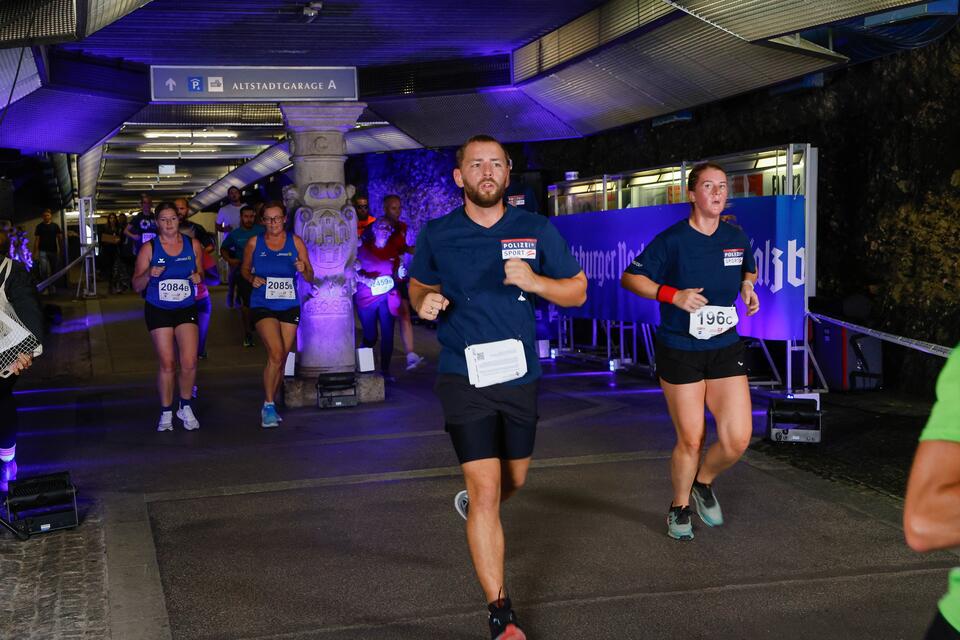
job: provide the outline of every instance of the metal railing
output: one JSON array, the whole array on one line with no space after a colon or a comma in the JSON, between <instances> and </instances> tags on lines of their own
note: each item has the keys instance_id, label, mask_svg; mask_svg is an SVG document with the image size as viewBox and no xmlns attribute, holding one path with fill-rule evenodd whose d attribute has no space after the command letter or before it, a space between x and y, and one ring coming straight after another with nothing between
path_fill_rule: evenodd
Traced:
<instances>
[{"instance_id":1,"label":"metal railing","mask_svg":"<svg viewBox=\"0 0 960 640\"><path fill-rule=\"evenodd\" d=\"M82 251L78 257L54 274L37 284L37 290L42 291L51 285L66 274L71 269L77 264L88 256L96 249L96 245L91 245Z\"/></svg>"},{"instance_id":2,"label":"metal railing","mask_svg":"<svg viewBox=\"0 0 960 640\"><path fill-rule=\"evenodd\" d=\"M903 346L929 354L948 358L954 349L932 343L905 337L865 327L816 313L807 314L817 321L823 321L843 327L885 341Z\"/></svg>"}]
</instances>

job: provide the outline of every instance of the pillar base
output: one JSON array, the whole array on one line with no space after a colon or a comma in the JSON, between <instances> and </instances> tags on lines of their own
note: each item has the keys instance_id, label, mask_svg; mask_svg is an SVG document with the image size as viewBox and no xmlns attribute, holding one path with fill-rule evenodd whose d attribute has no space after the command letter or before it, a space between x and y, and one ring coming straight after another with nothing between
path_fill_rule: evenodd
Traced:
<instances>
[{"instance_id":1,"label":"pillar base","mask_svg":"<svg viewBox=\"0 0 960 640\"><path fill-rule=\"evenodd\" d=\"M289 408L317 407L317 399L316 378L293 377L284 379L284 398L285 406ZM385 398L385 389L382 374L375 372L358 373L356 377L358 398L360 403L382 402Z\"/></svg>"}]
</instances>

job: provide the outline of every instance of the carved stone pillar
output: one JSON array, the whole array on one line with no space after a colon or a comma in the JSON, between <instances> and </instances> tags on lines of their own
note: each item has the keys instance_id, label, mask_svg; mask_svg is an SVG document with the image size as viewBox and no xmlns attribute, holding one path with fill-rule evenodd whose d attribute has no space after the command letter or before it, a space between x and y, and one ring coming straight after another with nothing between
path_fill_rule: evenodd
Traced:
<instances>
[{"instance_id":1,"label":"carved stone pillar","mask_svg":"<svg viewBox=\"0 0 960 640\"><path fill-rule=\"evenodd\" d=\"M302 391L288 388L287 401L292 407L315 403L315 385L318 374L355 371L355 326L352 298L355 289L356 213L350 201L355 187L344 185L344 163L346 159L345 132L351 129L366 105L359 102L300 102L280 104L287 130L291 135L291 153L294 166L295 186L284 189L284 199L288 212L294 219L294 230L304 241L309 253L315 276L314 284L301 283L302 310L298 336L297 384L286 387L303 387Z\"/></svg>"}]
</instances>

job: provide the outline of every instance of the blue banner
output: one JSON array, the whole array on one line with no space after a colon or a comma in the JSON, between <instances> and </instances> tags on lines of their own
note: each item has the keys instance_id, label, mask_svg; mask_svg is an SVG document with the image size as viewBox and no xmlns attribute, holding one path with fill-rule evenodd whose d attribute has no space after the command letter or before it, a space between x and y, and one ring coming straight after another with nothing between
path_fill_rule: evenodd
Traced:
<instances>
[{"instance_id":1,"label":"blue banner","mask_svg":"<svg viewBox=\"0 0 960 640\"><path fill-rule=\"evenodd\" d=\"M689 215L690 205L684 203L562 216L551 218L583 268L589 282L587 303L581 308L561 310L563 314L575 317L659 324L659 306L655 301L642 299L622 289L619 282L624 270L656 234ZM758 270L757 292L760 299L760 311L753 317L747 317L742 301L738 301L739 335L778 340L803 339L805 304L805 237L804 198L799 196L768 196L730 200L726 215L733 216L732 222L742 227L748 236Z\"/></svg>"}]
</instances>

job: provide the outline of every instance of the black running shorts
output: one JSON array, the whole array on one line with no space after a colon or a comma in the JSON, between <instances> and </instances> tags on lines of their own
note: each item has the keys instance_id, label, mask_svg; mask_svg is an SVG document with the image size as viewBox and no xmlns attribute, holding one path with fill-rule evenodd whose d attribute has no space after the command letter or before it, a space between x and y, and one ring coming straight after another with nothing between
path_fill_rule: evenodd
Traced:
<instances>
[{"instance_id":1,"label":"black running shorts","mask_svg":"<svg viewBox=\"0 0 960 640\"><path fill-rule=\"evenodd\" d=\"M461 464L475 460L493 458L508 460L521 459L531 457L534 447L538 415L537 404L538 381L520 385L500 384L482 388L473 387L465 376L451 374L440 374L434 387L444 411L445 429L449 433L459 460Z\"/></svg>"},{"instance_id":2,"label":"black running shorts","mask_svg":"<svg viewBox=\"0 0 960 640\"><path fill-rule=\"evenodd\" d=\"M729 346L711 350L699 351L691 351L674 349L657 342L656 349L656 372L658 377L671 384L686 384L698 382L707 379L716 379L743 375L747 374L745 355L745 348L740 340Z\"/></svg>"},{"instance_id":3,"label":"black running shorts","mask_svg":"<svg viewBox=\"0 0 960 640\"><path fill-rule=\"evenodd\" d=\"M285 310L274 310L263 307L252 307L250 310L251 321L254 326L262 320L269 318L273 318L283 323L299 325L301 309L299 305Z\"/></svg>"},{"instance_id":4,"label":"black running shorts","mask_svg":"<svg viewBox=\"0 0 960 640\"><path fill-rule=\"evenodd\" d=\"M188 324L186 323L198 324L198 311L195 304L186 307L170 309L161 308L146 302L144 314L147 327L151 331L161 328L174 328L181 324Z\"/></svg>"}]
</instances>

